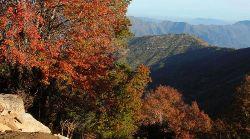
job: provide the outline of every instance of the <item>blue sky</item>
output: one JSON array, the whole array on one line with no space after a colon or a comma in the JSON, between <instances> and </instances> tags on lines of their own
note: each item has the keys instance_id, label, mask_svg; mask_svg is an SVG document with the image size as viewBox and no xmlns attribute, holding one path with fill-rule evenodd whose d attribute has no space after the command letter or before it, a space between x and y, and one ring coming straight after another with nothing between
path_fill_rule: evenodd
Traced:
<instances>
[{"instance_id":1,"label":"blue sky","mask_svg":"<svg viewBox=\"0 0 250 139\"><path fill-rule=\"evenodd\" d=\"M151 17L169 17L190 18L209 18L227 20L245 20L250 19L250 0L133 0L130 6L129 5L128 15L132 16Z\"/></svg>"}]
</instances>

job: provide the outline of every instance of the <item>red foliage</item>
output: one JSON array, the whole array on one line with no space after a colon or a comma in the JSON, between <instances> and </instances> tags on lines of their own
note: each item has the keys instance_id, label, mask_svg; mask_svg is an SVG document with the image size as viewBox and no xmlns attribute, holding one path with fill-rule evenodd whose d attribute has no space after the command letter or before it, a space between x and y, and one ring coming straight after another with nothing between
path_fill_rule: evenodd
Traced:
<instances>
[{"instance_id":1,"label":"red foliage","mask_svg":"<svg viewBox=\"0 0 250 139\"><path fill-rule=\"evenodd\" d=\"M1 8L0 13L0 51L1 59L10 63L16 63L31 67L39 67L44 72L46 79L52 78L73 79L72 84L86 90L90 90L92 86L91 85L96 79L105 74L111 64L113 63L114 59L111 55L115 48L112 44L112 39L122 30L128 26L128 25L125 15L128 1L124 0L50 0L39 0L33 1L27 0L9 1L1 0L0 3Z\"/></svg>"},{"instance_id":2,"label":"red foliage","mask_svg":"<svg viewBox=\"0 0 250 139\"><path fill-rule=\"evenodd\" d=\"M197 103L193 102L191 106L184 103L182 99L182 95L176 90L170 87L166 87L160 86L145 99L142 111L143 120L143 124L145 125L160 124L166 123L167 125L163 131L170 132L172 132L171 131L175 133L177 138L192 138L195 133L199 133L200 132L205 133L212 129L211 128L212 124L210 118L199 109Z\"/></svg>"}]
</instances>

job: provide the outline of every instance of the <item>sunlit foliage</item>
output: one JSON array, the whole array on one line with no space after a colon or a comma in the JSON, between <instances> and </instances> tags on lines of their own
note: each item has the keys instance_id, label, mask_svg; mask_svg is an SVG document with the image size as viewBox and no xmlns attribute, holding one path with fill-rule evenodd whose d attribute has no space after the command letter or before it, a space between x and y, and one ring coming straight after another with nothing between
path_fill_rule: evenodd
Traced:
<instances>
[{"instance_id":1,"label":"sunlit foliage","mask_svg":"<svg viewBox=\"0 0 250 139\"><path fill-rule=\"evenodd\" d=\"M176 90L170 87L160 86L145 99L143 106L142 113L143 117L142 124L148 126L157 124L160 128L159 130L164 133L173 133L176 138L193 138L196 133L206 133L210 131L212 126L212 122L208 116L198 108L197 102L193 102L192 105L185 104L180 93Z\"/></svg>"},{"instance_id":2,"label":"sunlit foliage","mask_svg":"<svg viewBox=\"0 0 250 139\"><path fill-rule=\"evenodd\" d=\"M14 64L20 64L29 67L39 67L45 75L45 82L52 78L59 78L64 80L71 81L72 86L79 87L90 91L93 83L101 76L105 75L108 69L114 60L112 53L118 48L113 44L117 44L116 38L122 38L128 27L129 23L125 16L127 6L130 2L127 0L76 0L72 1L68 0L10 0L1 0L0 3L1 8L0 13L0 50L1 60Z\"/></svg>"}]
</instances>

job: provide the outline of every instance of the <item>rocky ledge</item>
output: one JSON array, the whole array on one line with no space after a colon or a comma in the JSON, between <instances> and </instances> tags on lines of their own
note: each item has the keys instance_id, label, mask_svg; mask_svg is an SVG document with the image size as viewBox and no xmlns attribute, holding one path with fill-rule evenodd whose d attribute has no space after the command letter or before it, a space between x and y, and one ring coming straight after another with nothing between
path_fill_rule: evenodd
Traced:
<instances>
[{"instance_id":1,"label":"rocky ledge","mask_svg":"<svg viewBox=\"0 0 250 139\"><path fill-rule=\"evenodd\" d=\"M22 98L16 95L6 94L0 94L0 132L10 131L19 132L36 132L47 133L51 133L50 129L34 118L33 117L33 116L28 113L25 112L24 105Z\"/></svg>"}]
</instances>

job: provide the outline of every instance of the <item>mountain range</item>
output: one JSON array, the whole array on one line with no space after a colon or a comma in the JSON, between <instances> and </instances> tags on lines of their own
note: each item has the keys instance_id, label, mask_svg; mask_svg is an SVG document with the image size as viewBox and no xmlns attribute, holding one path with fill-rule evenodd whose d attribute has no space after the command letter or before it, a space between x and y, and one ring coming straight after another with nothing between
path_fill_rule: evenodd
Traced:
<instances>
[{"instance_id":1,"label":"mountain range","mask_svg":"<svg viewBox=\"0 0 250 139\"><path fill-rule=\"evenodd\" d=\"M135 17L140 19L143 20L155 22L161 22L165 20L169 21L178 22L184 22L188 23L192 25L226 25L234 23L236 21L224 20L212 18L191 18L175 17L152 17L154 18L146 17ZM136 18L132 16L131 16L130 18Z\"/></svg>"},{"instance_id":2,"label":"mountain range","mask_svg":"<svg viewBox=\"0 0 250 139\"><path fill-rule=\"evenodd\" d=\"M192 25L188 23L184 22L180 22L164 21L145 18L129 17L132 25L131 30L135 35L137 37L152 35L159 35L170 34L174 33L175 34L179 34L184 33L194 35L200 38L201 38L210 44L222 47L235 48L246 48L250 46L250 21L247 20L234 23L235 24L221 25Z\"/></svg>"}]
</instances>

